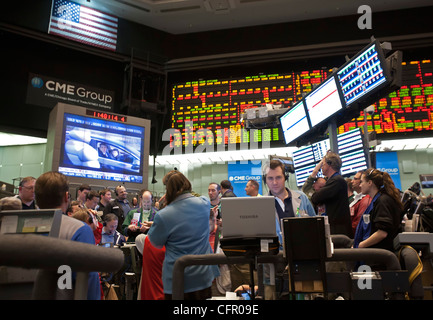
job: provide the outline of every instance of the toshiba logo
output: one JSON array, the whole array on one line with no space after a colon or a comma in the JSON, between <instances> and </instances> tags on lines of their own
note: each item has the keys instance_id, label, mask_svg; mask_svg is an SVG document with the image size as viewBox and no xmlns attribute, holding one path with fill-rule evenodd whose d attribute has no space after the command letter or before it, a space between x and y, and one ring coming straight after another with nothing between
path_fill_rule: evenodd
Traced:
<instances>
[{"instance_id":1,"label":"toshiba logo","mask_svg":"<svg viewBox=\"0 0 433 320\"><path fill-rule=\"evenodd\" d=\"M254 219L258 218L258 215L254 214L252 215L240 215L240 218L243 219Z\"/></svg>"}]
</instances>

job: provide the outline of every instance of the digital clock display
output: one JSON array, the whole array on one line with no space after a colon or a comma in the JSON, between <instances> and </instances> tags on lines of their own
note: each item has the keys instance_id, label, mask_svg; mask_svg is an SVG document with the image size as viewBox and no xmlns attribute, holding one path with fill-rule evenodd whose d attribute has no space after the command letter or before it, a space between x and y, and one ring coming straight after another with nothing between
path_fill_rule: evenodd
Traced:
<instances>
[{"instance_id":1,"label":"digital clock display","mask_svg":"<svg viewBox=\"0 0 433 320\"><path fill-rule=\"evenodd\" d=\"M122 115L114 114L98 111L92 110L88 110L87 108L86 113L86 115L101 119L108 120L116 121L124 123L128 122L127 121L127 117Z\"/></svg>"}]
</instances>

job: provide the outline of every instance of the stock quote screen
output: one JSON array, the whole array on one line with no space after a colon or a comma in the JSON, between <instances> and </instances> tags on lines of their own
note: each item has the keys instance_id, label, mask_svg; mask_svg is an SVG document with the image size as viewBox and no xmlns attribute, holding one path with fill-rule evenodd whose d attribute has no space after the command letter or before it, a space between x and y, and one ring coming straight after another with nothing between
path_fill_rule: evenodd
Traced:
<instances>
[{"instance_id":1,"label":"stock quote screen","mask_svg":"<svg viewBox=\"0 0 433 320\"><path fill-rule=\"evenodd\" d=\"M303 94L310 92L315 84L319 84L328 77L328 70L313 70L311 71L293 72L289 74L277 74L250 76L242 78L220 79L193 81L177 84L172 87L172 128L177 129L182 133L182 138L178 136L173 139L174 146L178 147L182 144L185 146L191 142L195 145L202 143L218 144L283 141L277 125L273 128L256 130L252 136L244 127L240 117L246 109L269 104L289 105L302 99ZM196 131L203 129L208 133L202 142L190 139L187 136Z\"/></svg>"},{"instance_id":2,"label":"stock quote screen","mask_svg":"<svg viewBox=\"0 0 433 320\"><path fill-rule=\"evenodd\" d=\"M174 147L203 144L218 145L232 143L283 142L284 138L280 132L278 125L268 129L255 130L252 135L244 127L241 116L246 109L269 104L279 104L286 107L298 101L316 85L327 79L330 71L324 69L280 74L258 75L239 78L204 80L190 81L173 85L172 90L172 128L178 130L181 134L173 137L172 143ZM404 62L402 66L402 87L398 90L379 100L375 105L375 113L367 118L369 132L375 130L377 134L417 132L424 132L433 131L433 64L431 60ZM364 126L364 116L362 111L358 117L353 119L338 128L338 134L346 132ZM193 139L194 133L203 128L201 139Z\"/></svg>"},{"instance_id":3,"label":"stock quote screen","mask_svg":"<svg viewBox=\"0 0 433 320\"><path fill-rule=\"evenodd\" d=\"M368 131L374 131L378 134L391 134L421 132L433 131L433 64L431 60L421 60L417 61L403 62L402 69L402 85L400 89L381 99L375 105L375 113L371 116L367 116ZM342 133L363 126L365 121L363 111L360 116L346 123L338 128L338 133Z\"/></svg>"}]
</instances>

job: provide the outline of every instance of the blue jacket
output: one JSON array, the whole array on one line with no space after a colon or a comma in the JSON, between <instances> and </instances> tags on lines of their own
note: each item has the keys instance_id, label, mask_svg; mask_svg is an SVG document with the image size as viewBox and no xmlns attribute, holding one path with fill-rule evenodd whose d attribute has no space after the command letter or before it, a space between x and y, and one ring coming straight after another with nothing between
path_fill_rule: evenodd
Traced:
<instances>
[{"instance_id":1,"label":"blue jacket","mask_svg":"<svg viewBox=\"0 0 433 320\"><path fill-rule=\"evenodd\" d=\"M292 199L292 205L295 216L316 216L316 213L311 203L306 194L301 191L287 189L291 193ZM281 246L283 242L281 227L278 215L277 210L275 215L276 219L276 225L277 233ZM272 195L270 191L268 195ZM279 247L282 249L282 246Z\"/></svg>"},{"instance_id":2,"label":"blue jacket","mask_svg":"<svg viewBox=\"0 0 433 320\"><path fill-rule=\"evenodd\" d=\"M177 259L184 255L194 254L197 255L213 253L209 241L209 221L210 203L208 199L204 197L196 197L189 193L178 196L174 201L158 212L154 219L154 222L148 232L148 238L155 247L160 248L165 246L166 252L163 267L162 277L164 290L165 294L172 294L172 277L174 264ZM185 269L184 278L184 293L201 290L210 287L214 279L220 274L217 265L195 265Z\"/></svg>"},{"instance_id":3,"label":"blue jacket","mask_svg":"<svg viewBox=\"0 0 433 320\"><path fill-rule=\"evenodd\" d=\"M86 243L91 245L95 245L95 238L93 232L89 226L83 222L77 219L64 215L62 215L62 218L59 235L59 238ZM88 279L88 291L87 300L100 300L101 294L101 290L98 272L89 272ZM75 273L73 273L73 280L75 277Z\"/></svg>"}]
</instances>

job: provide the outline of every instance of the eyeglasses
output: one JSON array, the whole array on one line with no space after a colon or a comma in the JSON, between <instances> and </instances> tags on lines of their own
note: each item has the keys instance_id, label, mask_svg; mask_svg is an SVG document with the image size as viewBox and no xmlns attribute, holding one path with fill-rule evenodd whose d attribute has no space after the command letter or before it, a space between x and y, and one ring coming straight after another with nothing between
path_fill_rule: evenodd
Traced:
<instances>
[{"instance_id":1,"label":"eyeglasses","mask_svg":"<svg viewBox=\"0 0 433 320\"><path fill-rule=\"evenodd\" d=\"M30 191L34 191L35 190L35 186L23 186L21 187L25 188Z\"/></svg>"}]
</instances>

